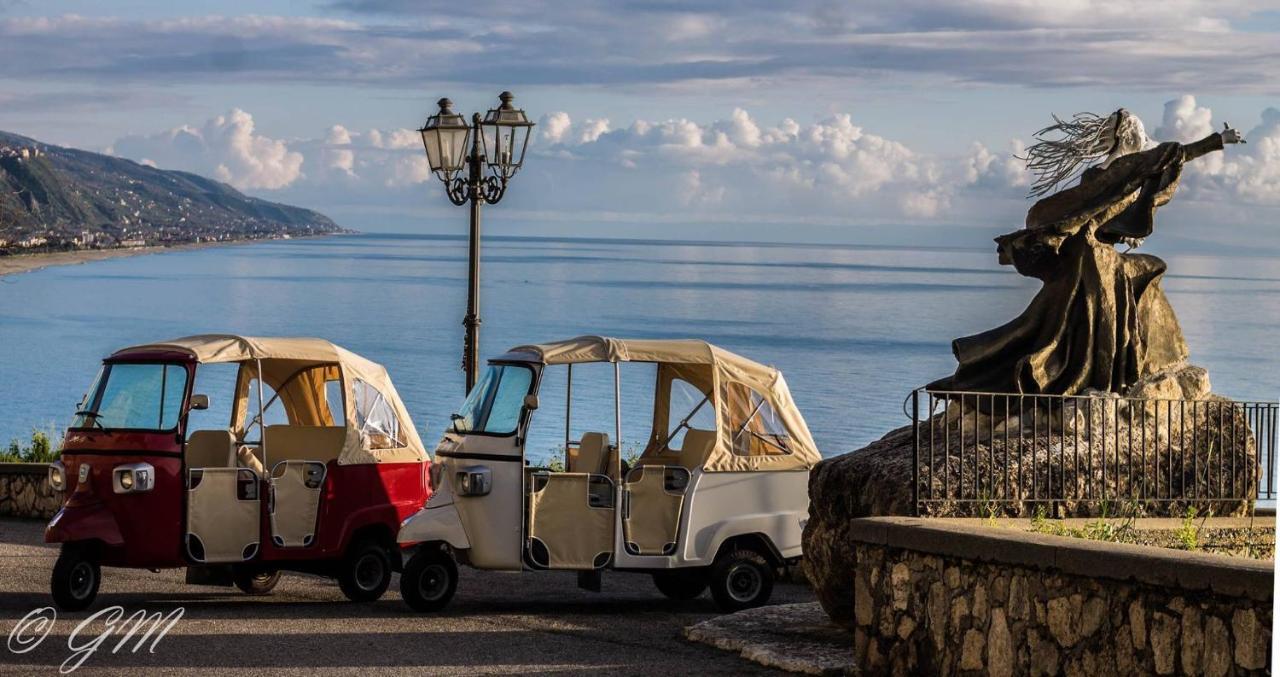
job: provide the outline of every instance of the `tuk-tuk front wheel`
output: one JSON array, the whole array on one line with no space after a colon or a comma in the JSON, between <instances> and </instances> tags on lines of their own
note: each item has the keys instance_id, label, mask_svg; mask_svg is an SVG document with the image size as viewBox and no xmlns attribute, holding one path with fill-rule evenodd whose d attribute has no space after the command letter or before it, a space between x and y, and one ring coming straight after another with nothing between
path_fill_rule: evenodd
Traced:
<instances>
[{"instance_id":1,"label":"tuk-tuk front wheel","mask_svg":"<svg viewBox=\"0 0 1280 677\"><path fill-rule=\"evenodd\" d=\"M774 584L774 570L766 558L753 550L737 549L721 555L716 560L712 567L711 586L712 595L718 607L726 613L764 605L770 598Z\"/></svg>"},{"instance_id":2,"label":"tuk-tuk front wheel","mask_svg":"<svg viewBox=\"0 0 1280 677\"><path fill-rule=\"evenodd\" d=\"M667 597L674 600L691 600L702 594L707 588L709 583L707 572L703 569L678 569L669 571L656 572L652 574L655 585L660 592Z\"/></svg>"},{"instance_id":3,"label":"tuk-tuk front wheel","mask_svg":"<svg viewBox=\"0 0 1280 677\"><path fill-rule=\"evenodd\" d=\"M245 566L236 566L232 573L234 585L247 595L265 595L270 593L279 582L281 574L278 570L265 569Z\"/></svg>"},{"instance_id":4,"label":"tuk-tuk front wheel","mask_svg":"<svg viewBox=\"0 0 1280 677\"><path fill-rule=\"evenodd\" d=\"M392 565L386 548L383 544L372 540L357 543L351 546L340 567L337 578L339 586L346 597L352 602L370 602L378 600L389 586L392 574Z\"/></svg>"},{"instance_id":5,"label":"tuk-tuk front wheel","mask_svg":"<svg viewBox=\"0 0 1280 677\"><path fill-rule=\"evenodd\" d=\"M80 611L91 605L95 599L99 588L101 577L100 567L88 548L72 545L64 545L53 569L50 585L52 597L56 605L64 611Z\"/></svg>"},{"instance_id":6,"label":"tuk-tuk front wheel","mask_svg":"<svg viewBox=\"0 0 1280 677\"><path fill-rule=\"evenodd\" d=\"M423 547L416 552L405 567L401 575L401 596L412 609L419 612L431 612L440 610L448 604L456 590L458 575L457 567L451 555L441 548Z\"/></svg>"}]
</instances>

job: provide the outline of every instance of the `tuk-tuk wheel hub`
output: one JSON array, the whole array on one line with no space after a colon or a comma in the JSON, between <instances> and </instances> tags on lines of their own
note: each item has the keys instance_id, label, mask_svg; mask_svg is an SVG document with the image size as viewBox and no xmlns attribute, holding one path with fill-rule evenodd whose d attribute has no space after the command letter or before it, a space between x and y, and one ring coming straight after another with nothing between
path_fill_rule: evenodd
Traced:
<instances>
[{"instance_id":1,"label":"tuk-tuk wheel hub","mask_svg":"<svg viewBox=\"0 0 1280 677\"><path fill-rule=\"evenodd\" d=\"M763 582L759 571L748 563L739 563L731 568L727 576L727 591L734 600L741 603L747 603L752 601L759 595Z\"/></svg>"},{"instance_id":2,"label":"tuk-tuk wheel hub","mask_svg":"<svg viewBox=\"0 0 1280 677\"><path fill-rule=\"evenodd\" d=\"M379 586L384 576L383 564L378 557L372 554L367 554L357 562L355 570L355 579L358 586L365 590L374 590Z\"/></svg>"},{"instance_id":3,"label":"tuk-tuk wheel hub","mask_svg":"<svg viewBox=\"0 0 1280 677\"><path fill-rule=\"evenodd\" d=\"M432 564L424 568L423 572L419 579L419 592L423 599L433 601L442 597L448 589L449 573L444 565Z\"/></svg>"},{"instance_id":4,"label":"tuk-tuk wheel hub","mask_svg":"<svg viewBox=\"0 0 1280 677\"><path fill-rule=\"evenodd\" d=\"M76 564L71 571L70 578L69 592L77 599L83 599L89 595L92 590L94 575L93 568L87 561L81 561Z\"/></svg>"}]
</instances>

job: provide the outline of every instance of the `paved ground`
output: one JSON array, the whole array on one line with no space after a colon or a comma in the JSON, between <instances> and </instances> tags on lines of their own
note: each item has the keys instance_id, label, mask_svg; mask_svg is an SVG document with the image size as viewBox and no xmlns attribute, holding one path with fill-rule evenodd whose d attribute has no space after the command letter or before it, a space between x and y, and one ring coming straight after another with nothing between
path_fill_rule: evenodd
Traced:
<instances>
[{"instance_id":1,"label":"paved ground","mask_svg":"<svg viewBox=\"0 0 1280 677\"><path fill-rule=\"evenodd\" d=\"M214 667L243 673L282 674L352 673L369 667L383 671L449 674L550 672L640 674L762 674L766 671L730 653L682 640L684 626L717 615L709 596L689 602L672 602L659 595L646 575L606 574L602 594L578 590L574 576L551 573L513 575L477 572L464 567L453 605L440 615L417 615L398 598L398 579L380 602L363 606L347 603L334 583L318 578L288 574L270 597L246 597L233 589L185 586L180 569L158 573L106 568L98 603L87 612L60 615L43 641L27 653L14 653L11 632L30 611L51 605L46 585L57 552L41 542L43 523L0 519L0 630L9 644L0 648L0 673L51 674L73 654L67 643L77 623L95 611L111 605L165 612L182 606L186 613L152 652L129 653L133 642L113 656L116 639L107 639L76 673L133 672L139 667L178 673ZM775 589L774 604L813 601L808 588L780 583ZM106 626L98 622L76 640L84 644Z\"/></svg>"}]
</instances>

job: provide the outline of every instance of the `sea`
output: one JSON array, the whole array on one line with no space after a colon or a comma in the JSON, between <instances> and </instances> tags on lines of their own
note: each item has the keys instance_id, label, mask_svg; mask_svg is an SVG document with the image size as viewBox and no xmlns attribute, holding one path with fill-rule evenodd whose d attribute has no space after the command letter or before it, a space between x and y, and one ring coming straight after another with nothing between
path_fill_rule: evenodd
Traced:
<instances>
[{"instance_id":1,"label":"sea","mask_svg":"<svg viewBox=\"0 0 1280 677\"><path fill-rule=\"evenodd\" d=\"M1039 285L996 263L993 247L810 245L505 236L485 239L482 258L481 355L494 356L515 345L593 334L643 338L700 338L781 370L824 456L852 451L909 422L903 405L912 390L955 369L949 341L1005 323L1022 311ZM57 431L65 427L103 357L122 346L199 333L323 337L386 366L425 443L431 448L463 401L464 381L460 366L467 283L467 241L454 236L362 234L175 251L56 267L0 278L0 440L29 437L33 429ZM1280 392L1280 364L1275 338L1280 325L1280 283L1272 256L1169 255L1165 287L1192 350L1192 362L1208 368L1215 392L1242 400L1275 400ZM614 432L611 369L575 371L572 429ZM647 438L652 399L653 369L629 364L621 370L624 445ZM548 379L529 456L550 455L563 435L563 383Z\"/></svg>"}]
</instances>

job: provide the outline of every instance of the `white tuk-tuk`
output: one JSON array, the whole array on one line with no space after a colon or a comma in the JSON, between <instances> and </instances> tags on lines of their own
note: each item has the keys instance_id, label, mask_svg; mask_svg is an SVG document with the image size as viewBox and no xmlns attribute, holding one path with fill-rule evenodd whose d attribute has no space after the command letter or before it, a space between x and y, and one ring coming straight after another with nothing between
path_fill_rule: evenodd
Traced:
<instances>
[{"instance_id":1,"label":"white tuk-tuk","mask_svg":"<svg viewBox=\"0 0 1280 677\"><path fill-rule=\"evenodd\" d=\"M719 608L730 611L767 603L777 571L801 557L801 532L808 511L807 472L821 457L779 371L698 340L627 340L588 336L553 343L520 346L492 360L434 452L433 493L425 507L402 523L397 540L420 544L401 576L401 596L416 611L443 609L457 588L457 561L486 571L577 570L581 587L598 590L603 569L651 573L660 592L674 599L692 599L709 587ZM621 457L621 363L650 363L656 366L651 430L631 468ZM528 431L538 406L540 386L564 378L565 400L564 470L530 466L524 457ZM575 364L612 363L613 416L588 423L578 439L571 439Z\"/></svg>"}]
</instances>

